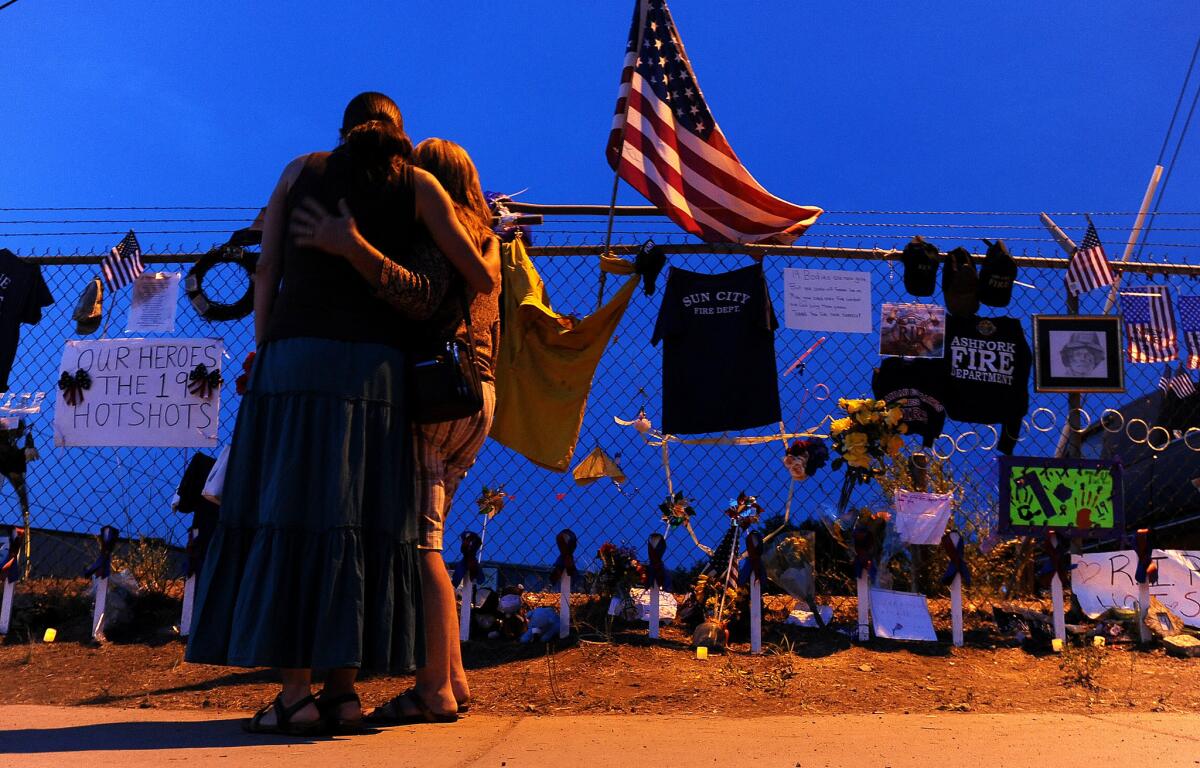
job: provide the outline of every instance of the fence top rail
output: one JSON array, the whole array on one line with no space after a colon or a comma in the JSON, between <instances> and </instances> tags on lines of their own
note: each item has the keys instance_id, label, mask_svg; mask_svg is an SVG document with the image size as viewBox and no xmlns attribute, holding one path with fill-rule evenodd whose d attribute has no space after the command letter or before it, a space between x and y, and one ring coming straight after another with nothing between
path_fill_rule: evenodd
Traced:
<instances>
[{"instance_id":1,"label":"fence top rail","mask_svg":"<svg viewBox=\"0 0 1200 768\"><path fill-rule=\"evenodd\" d=\"M898 261L903 251L896 249L835 247L806 245L779 246L773 245L685 243L659 245L668 254L748 255L755 257L777 256L872 261ZM1131 262L1109 261L1110 266L1114 272L1154 275L1175 275L1200 278L1200 264L1189 264L1162 262ZM569 246L532 246L527 249L529 256L597 256L606 251L601 243ZM28 263L48 266L100 264L107 254L74 254L19 257ZM1012 256L1019 267L1066 270L1070 259L1038 256ZM146 253L142 258L145 264L193 264L205 253L188 253ZM614 244L607 250L616 255L634 255L641 246L629 244ZM972 258L981 263L985 254L974 253Z\"/></svg>"}]
</instances>

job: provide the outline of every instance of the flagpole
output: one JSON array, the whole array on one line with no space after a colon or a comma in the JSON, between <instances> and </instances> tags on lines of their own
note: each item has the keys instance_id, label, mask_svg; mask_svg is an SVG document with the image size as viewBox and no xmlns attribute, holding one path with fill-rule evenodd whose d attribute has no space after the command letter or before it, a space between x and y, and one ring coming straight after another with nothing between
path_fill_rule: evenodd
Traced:
<instances>
[{"instance_id":1,"label":"flagpole","mask_svg":"<svg viewBox=\"0 0 1200 768\"><path fill-rule=\"evenodd\" d=\"M1163 166L1156 164L1154 168L1120 262L1124 264L1129 260L1140 237L1144 220L1153 199L1163 172ZM1072 414L1076 413L1073 408L1083 409L1083 396L1079 395L1078 403L1069 411L1056 448L1055 456L1063 456L1072 432ZM1110 314L1115 306L1124 271L1117 271L1102 314ZM1068 299L1072 299L1068 288Z\"/></svg>"},{"instance_id":2,"label":"flagpole","mask_svg":"<svg viewBox=\"0 0 1200 768\"><path fill-rule=\"evenodd\" d=\"M1139 211L1128 239L1121 263L1126 263L1132 254L1141 233L1142 225L1158 186L1163 170L1162 165L1155 165ZM1114 281L1107 300L1103 314L1109 314L1115 305L1119 291L1120 284L1124 273L1119 271L1115 276Z\"/></svg>"},{"instance_id":3,"label":"flagpole","mask_svg":"<svg viewBox=\"0 0 1200 768\"><path fill-rule=\"evenodd\" d=\"M614 163L614 178L609 208L604 249L601 254L601 266L603 266L603 259L610 249L620 177L619 170L623 149L629 106L629 95L632 90L632 75L629 84L621 84L629 89L624 95L625 103L618 141L615 148L618 154ZM645 0L637 0L638 20L636 27L636 41L633 51L635 65L642 46L647 9ZM604 295L607 273L601 268L598 290L597 311L603 307Z\"/></svg>"}]
</instances>

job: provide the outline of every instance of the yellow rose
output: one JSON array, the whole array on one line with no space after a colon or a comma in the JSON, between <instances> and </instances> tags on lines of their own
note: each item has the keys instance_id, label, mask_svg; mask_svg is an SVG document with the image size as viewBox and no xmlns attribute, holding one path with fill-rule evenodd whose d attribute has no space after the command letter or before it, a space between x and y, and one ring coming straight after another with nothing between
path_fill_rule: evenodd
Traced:
<instances>
[{"instance_id":1,"label":"yellow rose","mask_svg":"<svg viewBox=\"0 0 1200 768\"><path fill-rule=\"evenodd\" d=\"M860 424L865 425L870 424L874 419L873 414L868 411L860 410L854 415L854 419Z\"/></svg>"},{"instance_id":2,"label":"yellow rose","mask_svg":"<svg viewBox=\"0 0 1200 768\"><path fill-rule=\"evenodd\" d=\"M850 418L842 418L833 421L831 425L831 433L835 435L840 434L850 429L854 425Z\"/></svg>"},{"instance_id":3,"label":"yellow rose","mask_svg":"<svg viewBox=\"0 0 1200 768\"><path fill-rule=\"evenodd\" d=\"M869 457L865 454L850 454L846 456L846 461L848 465L858 468L867 469L871 463Z\"/></svg>"},{"instance_id":4,"label":"yellow rose","mask_svg":"<svg viewBox=\"0 0 1200 768\"><path fill-rule=\"evenodd\" d=\"M880 410L884 410L887 406L885 401L880 400L876 400L874 404L875 409Z\"/></svg>"},{"instance_id":5,"label":"yellow rose","mask_svg":"<svg viewBox=\"0 0 1200 768\"><path fill-rule=\"evenodd\" d=\"M848 414L853 414L857 413L862 409L864 401L862 400L855 400L846 400L844 406L842 406Z\"/></svg>"},{"instance_id":6,"label":"yellow rose","mask_svg":"<svg viewBox=\"0 0 1200 768\"><path fill-rule=\"evenodd\" d=\"M844 398L840 398L837 402L837 406L841 409L846 410L848 407L848 400Z\"/></svg>"},{"instance_id":7,"label":"yellow rose","mask_svg":"<svg viewBox=\"0 0 1200 768\"><path fill-rule=\"evenodd\" d=\"M885 449L888 454L895 457L903 447L903 439L898 435L891 435L886 440L885 445Z\"/></svg>"},{"instance_id":8,"label":"yellow rose","mask_svg":"<svg viewBox=\"0 0 1200 768\"><path fill-rule=\"evenodd\" d=\"M865 434L856 432L846 436L845 441L845 445L849 448L859 448L865 450L867 442L867 437Z\"/></svg>"},{"instance_id":9,"label":"yellow rose","mask_svg":"<svg viewBox=\"0 0 1200 768\"><path fill-rule=\"evenodd\" d=\"M900 434L906 434L908 431L908 425L904 424L900 424L896 431Z\"/></svg>"},{"instance_id":10,"label":"yellow rose","mask_svg":"<svg viewBox=\"0 0 1200 768\"><path fill-rule=\"evenodd\" d=\"M886 418L887 424L893 427L900 423L903 417L901 409L897 408L892 408L887 411Z\"/></svg>"}]
</instances>

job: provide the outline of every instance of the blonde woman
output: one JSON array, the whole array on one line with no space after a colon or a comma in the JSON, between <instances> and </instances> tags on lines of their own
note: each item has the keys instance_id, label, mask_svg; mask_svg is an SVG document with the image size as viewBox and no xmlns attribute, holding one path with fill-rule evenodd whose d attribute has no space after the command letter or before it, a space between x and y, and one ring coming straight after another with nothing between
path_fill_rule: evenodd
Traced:
<instances>
[{"instance_id":1,"label":"blonde woman","mask_svg":"<svg viewBox=\"0 0 1200 768\"><path fill-rule=\"evenodd\" d=\"M380 725L454 721L470 704L470 689L461 658L455 596L442 555L444 526L455 492L479 453L492 423L495 400L494 362L499 343L499 282L488 290L476 290L465 276L449 289L440 307L424 325L421 333L432 343L454 334L473 345L483 387L484 407L475 415L454 421L414 426L413 476L418 518L418 545L425 638L426 664L417 670L415 685L371 712L366 721ZM431 137L414 148L413 165L431 174L448 194L459 221L492 275L499 270L499 242L490 227L491 215L483 195L477 171L465 149L452 142ZM317 236L329 238L323 248L337 254L345 249L338 246L357 225L344 210L341 216L318 215L314 209L311 223ZM459 290L468 290L471 325L470 339L460 310Z\"/></svg>"}]
</instances>

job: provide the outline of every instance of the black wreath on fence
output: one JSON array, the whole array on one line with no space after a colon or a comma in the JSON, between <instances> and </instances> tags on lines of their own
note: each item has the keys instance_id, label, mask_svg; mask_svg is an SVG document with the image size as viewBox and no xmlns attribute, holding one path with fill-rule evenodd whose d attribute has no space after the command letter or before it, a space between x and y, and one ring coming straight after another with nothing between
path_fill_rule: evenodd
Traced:
<instances>
[{"instance_id":1,"label":"black wreath on fence","mask_svg":"<svg viewBox=\"0 0 1200 768\"><path fill-rule=\"evenodd\" d=\"M253 305L255 270L257 262L257 255L237 246L227 244L213 249L200 258L188 273L184 285L186 294L193 307L202 318L214 322L237 320L251 314ZM211 300L204 291L204 279L210 269L214 266L223 263L237 264L245 271L248 279L247 287L243 295L234 303L222 303Z\"/></svg>"}]
</instances>

